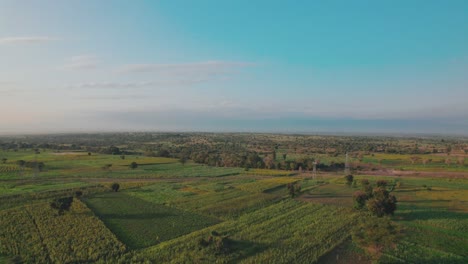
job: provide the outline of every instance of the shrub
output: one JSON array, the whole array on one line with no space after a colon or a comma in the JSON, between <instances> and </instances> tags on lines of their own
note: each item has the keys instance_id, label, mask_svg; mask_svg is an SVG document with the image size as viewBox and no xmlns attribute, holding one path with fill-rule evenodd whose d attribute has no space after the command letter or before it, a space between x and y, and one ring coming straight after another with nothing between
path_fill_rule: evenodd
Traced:
<instances>
[{"instance_id":1,"label":"shrub","mask_svg":"<svg viewBox=\"0 0 468 264\"><path fill-rule=\"evenodd\" d=\"M75 197L79 198L80 197L83 195L83 192L79 190L75 192Z\"/></svg>"},{"instance_id":2,"label":"shrub","mask_svg":"<svg viewBox=\"0 0 468 264\"><path fill-rule=\"evenodd\" d=\"M118 192L118 191L120 187L121 186L117 183L113 183L111 186L111 188L114 192Z\"/></svg>"},{"instance_id":3,"label":"shrub","mask_svg":"<svg viewBox=\"0 0 468 264\"><path fill-rule=\"evenodd\" d=\"M349 186L351 186L352 182L353 184L353 179L354 179L353 175L347 175L345 176L346 182L346 184Z\"/></svg>"},{"instance_id":4,"label":"shrub","mask_svg":"<svg viewBox=\"0 0 468 264\"><path fill-rule=\"evenodd\" d=\"M133 162L128 166L132 169L136 169L138 166L139 165L135 162Z\"/></svg>"},{"instance_id":5,"label":"shrub","mask_svg":"<svg viewBox=\"0 0 468 264\"><path fill-rule=\"evenodd\" d=\"M54 209L58 210L60 216L65 210L67 211L69 210L73 201L73 197L66 197L64 198L60 198L56 199L50 203L50 206Z\"/></svg>"},{"instance_id":6,"label":"shrub","mask_svg":"<svg viewBox=\"0 0 468 264\"><path fill-rule=\"evenodd\" d=\"M377 182L377 186L380 187L386 187L388 183L387 182L386 180L378 180Z\"/></svg>"}]
</instances>

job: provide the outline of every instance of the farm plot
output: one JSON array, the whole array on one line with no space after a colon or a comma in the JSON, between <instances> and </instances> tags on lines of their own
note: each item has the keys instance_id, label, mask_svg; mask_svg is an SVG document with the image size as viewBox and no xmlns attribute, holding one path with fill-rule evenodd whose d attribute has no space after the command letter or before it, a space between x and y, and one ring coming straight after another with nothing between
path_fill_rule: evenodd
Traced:
<instances>
[{"instance_id":1,"label":"farm plot","mask_svg":"<svg viewBox=\"0 0 468 264\"><path fill-rule=\"evenodd\" d=\"M51 208L48 203L43 203L14 208L0 211L0 250L0 254L15 256L25 263L72 263L105 260L125 252L125 247L83 203L75 199L69 212L59 216L56 211Z\"/></svg>"},{"instance_id":2,"label":"farm plot","mask_svg":"<svg viewBox=\"0 0 468 264\"><path fill-rule=\"evenodd\" d=\"M138 252L133 252L120 259L121 264L130 261L134 263L142 263L146 261L157 263L171 262L176 263L190 262L195 263L297 263L309 263L317 261L319 257L326 253L345 240L349 235L349 230L357 216L348 209L321 205L304 203L293 200L285 200L244 215L237 220L224 222L214 226L160 244ZM213 232L228 236L223 253L217 253L199 242L203 239L207 239Z\"/></svg>"},{"instance_id":3,"label":"farm plot","mask_svg":"<svg viewBox=\"0 0 468 264\"><path fill-rule=\"evenodd\" d=\"M163 183L163 182L126 191L127 194L137 197L147 201L166 205L223 219L233 219L245 213L250 212L271 204L281 198L286 192L282 195L277 195L258 192L253 193L238 189L236 186L240 184L245 184L245 179L228 181L220 180L216 180L204 181L204 180L182 183ZM249 182L256 181L252 178Z\"/></svg>"},{"instance_id":4,"label":"farm plot","mask_svg":"<svg viewBox=\"0 0 468 264\"><path fill-rule=\"evenodd\" d=\"M448 211L447 210L416 206L410 203L404 202L399 205L400 209L397 212L396 217L405 227L406 236L398 244L395 250L393 250L384 255L382 262L387 263L468 263L468 219L467 214Z\"/></svg>"},{"instance_id":5,"label":"farm plot","mask_svg":"<svg viewBox=\"0 0 468 264\"><path fill-rule=\"evenodd\" d=\"M88 205L118 237L131 248L134 249L147 247L191 232L220 222L216 219L212 218L150 202L138 198L121 192L114 193L105 193L96 195L86 200Z\"/></svg>"}]
</instances>

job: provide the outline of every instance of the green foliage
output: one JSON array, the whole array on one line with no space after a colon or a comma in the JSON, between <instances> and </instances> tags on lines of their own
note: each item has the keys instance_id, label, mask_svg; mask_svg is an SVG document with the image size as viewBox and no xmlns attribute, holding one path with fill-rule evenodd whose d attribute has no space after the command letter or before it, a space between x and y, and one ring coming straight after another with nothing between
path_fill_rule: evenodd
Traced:
<instances>
[{"instance_id":1,"label":"green foliage","mask_svg":"<svg viewBox=\"0 0 468 264\"><path fill-rule=\"evenodd\" d=\"M133 161L135 162L133 162L128 166L132 169L136 169L138 166L137 162Z\"/></svg>"},{"instance_id":2,"label":"green foliage","mask_svg":"<svg viewBox=\"0 0 468 264\"><path fill-rule=\"evenodd\" d=\"M111 185L111 189L115 192L119 192L118 191L120 187L120 184L118 183L114 183Z\"/></svg>"},{"instance_id":3,"label":"green foliage","mask_svg":"<svg viewBox=\"0 0 468 264\"><path fill-rule=\"evenodd\" d=\"M365 208L364 207L368 199L368 197L366 193L362 191L357 191L353 194L354 208L359 209Z\"/></svg>"},{"instance_id":4,"label":"green foliage","mask_svg":"<svg viewBox=\"0 0 468 264\"><path fill-rule=\"evenodd\" d=\"M387 187L388 183L386 180L378 180L376 183L377 187L379 187L383 188Z\"/></svg>"},{"instance_id":5,"label":"green foliage","mask_svg":"<svg viewBox=\"0 0 468 264\"><path fill-rule=\"evenodd\" d=\"M346 184L349 186L351 186L353 182L354 178L353 175L347 175L345 176Z\"/></svg>"},{"instance_id":6,"label":"green foliage","mask_svg":"<svg viewBox=\"0 0 468 264\"><path fill-rule=\"evenodd\" d=\"M50 203L51 208L55 209L57 210L59 214L63 214L64 211L68 211L69 210L71 206L73 201L73 197L63 197L65 198L60 198L56 199Z\"/></svg>"},{"instance_id":7,"label":"green foliage","mask_svg":"<svg viewBox=\"0 0 468 264\"><path fill-rule=\"evenodd\" d=\"M378 186L374 189L368 180L362 180L361 182L363 189L362 191L358 191L353 194L353 200L355 209L361 209L365 207L374 215L380 217L387 215L393 215L396 209L397 200L395 196L390 194L390 192L385 188L387 185L387 181L383 180L376 181Z\"/></svg>"}]
</instances>

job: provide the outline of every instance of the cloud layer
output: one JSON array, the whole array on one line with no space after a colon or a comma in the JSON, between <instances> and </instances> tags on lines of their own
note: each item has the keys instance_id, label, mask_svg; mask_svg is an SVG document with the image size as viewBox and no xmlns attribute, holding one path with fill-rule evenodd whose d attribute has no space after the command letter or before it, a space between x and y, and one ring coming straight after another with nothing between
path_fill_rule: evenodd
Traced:
<instances>
[{"instance_id":1,"label":"cloud layer","mask_svg":"<svg viewBox=\"0 0 468 264\"><path fill-rule=\"evenodd\" d=\"M12 44L10 45L19 44L34 44L47 42L57 40L59 39L51 37L45 36L22 36L20 37L6 37L0 38L0 45L5 44Z\"/></svg>"},{"instance_id":2,"label":"cloud layer","mask_svg":"<svg viewBox=\"0 0 468 264\"><path fill-rule=\"evenodd\" d=\"M253 63L245 62L214 61L204 61L200 62L189 63L167 64L129 64L122 67L118 72L125 73L132 73L155 72L160 72L185 73L213 73L211 74L221 73L238 68L241 68L254 65Z\"/></svg>"},{"instance_id":3,"label":"cloud layer","mask_svg":"<svg viewBox=\"0 0 468 264\"><path fill-rule=\"evenodd\" d=\"M67 62L63 67L65 69L79 70L82 69L92 69L97 68L97 67L100 62L98 58L96 56L92 55L80 55L78 56L74 56L68 59Z\"/></svg>"}]
</instances>

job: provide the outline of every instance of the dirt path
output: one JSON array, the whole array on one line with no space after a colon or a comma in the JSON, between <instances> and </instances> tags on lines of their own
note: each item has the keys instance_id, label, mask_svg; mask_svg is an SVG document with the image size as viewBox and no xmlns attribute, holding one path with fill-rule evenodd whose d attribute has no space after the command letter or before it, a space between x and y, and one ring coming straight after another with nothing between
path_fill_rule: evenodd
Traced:
<instances>
[{"instance_id":1,"label":"dirt path","mask_svg":"<svg viewBox=\"0 0 468 264\"><path fill-rule=\"evenodd\" d=\"M365 175L386 176L400 176L421 177L428 177L451 178L468 178L468 173L466 172L455 172L433 171L405 171L390 169L384 169L386 170L368 171L362 171L358 173L361 174Z\"/></svg>"}]
</instances>

